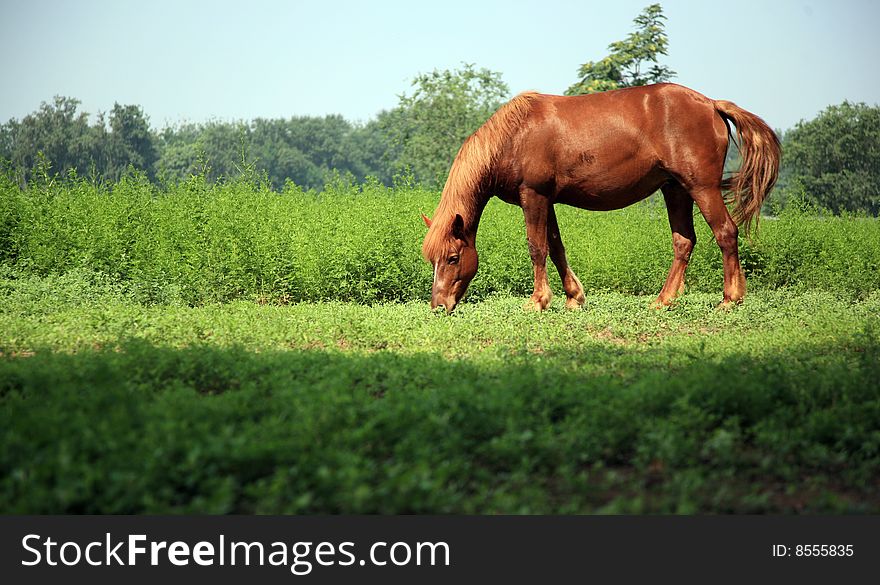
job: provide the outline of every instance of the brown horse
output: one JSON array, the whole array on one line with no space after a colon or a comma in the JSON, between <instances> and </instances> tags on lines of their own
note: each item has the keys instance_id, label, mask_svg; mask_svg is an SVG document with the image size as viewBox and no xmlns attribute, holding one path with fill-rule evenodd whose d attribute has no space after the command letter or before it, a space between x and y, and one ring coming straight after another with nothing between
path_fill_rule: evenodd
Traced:
<instances>
[{"instance_id":1,"label":"brown horse","mask_svg":"<svg viewBox=\"0 0 880 585\"><path fill-rule=\"evenodd\" d=\"M434 267L431 308L442 306L450 313L464 294L477 269L476 232L483 209L492 195L523 208L530 254L534 270L534 289L530 304L539 311L547 308L552 296L547 277L546 264L548 253L560 273L569 308L579 308L585 301L583 286L568 265L554 210L554 203L601 211L619 209L643 199L660 188L665 200L672 233L674 257L669 273L654 306L668 305L683 291L685 271L696 239L693 222L694 202L712 230L723 256L724 277L723 302L741 302L747 288L738 257L738 224L749 230L778 175L780 148L776 135L760 118L728 101L715 101L677 84L659 84L570 97L529 93L520 94L504 105L463 144L453 163L433 220L422 216L429 229L423 244L423 255ZM731 130L728 121L736 126L742 161L739 171L728 179L721 178ZM731 203L732 218L725 203Z\"/></svg>"}]
</instances>

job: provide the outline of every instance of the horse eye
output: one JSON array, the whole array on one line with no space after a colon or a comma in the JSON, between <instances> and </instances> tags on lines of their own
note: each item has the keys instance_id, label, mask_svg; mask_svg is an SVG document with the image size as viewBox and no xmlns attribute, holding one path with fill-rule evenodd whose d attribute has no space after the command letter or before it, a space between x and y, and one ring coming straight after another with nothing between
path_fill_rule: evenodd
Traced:
<instances>
[{"instance_id":1,"label":"horse eye","mask_svg":"<svg viewBox=\"0 0 880 585\"><path fill-rule=\"evenodd\" d=\"M448 264L457 264L459 260L459 257L457 256L452 256L448 258Z\"/></svg>"}]
</instances>

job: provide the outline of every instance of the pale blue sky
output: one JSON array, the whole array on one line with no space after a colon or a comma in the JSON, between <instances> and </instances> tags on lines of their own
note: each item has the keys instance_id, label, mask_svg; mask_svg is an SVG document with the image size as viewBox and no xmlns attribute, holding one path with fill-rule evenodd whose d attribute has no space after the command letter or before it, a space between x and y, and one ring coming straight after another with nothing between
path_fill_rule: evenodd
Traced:
<instances>
[{"instance_id":1,"label":"pale blue sky","mask_svg":"<svg viewBox=\"0 0 880 585\"><path fill-rule=\"evenodd\" d=\"M468 62L500 72L513 93L528 89L559 94L574 81L579 64L606 56L608 43L624 38L632 29L632 20L651 0L369 1L329 0L305 1L67 0L20 1L2 0L0 52L4 57L3 88L0 92L0 121L22 117L56 94L79 98L87 112L108 111L115 102L141 104L155 128L179 121L227 120L339 113L351 120L366 121L382 109L392 108L415 74ZM785 129L843 99L880 103L880 76L875 65L880 52L880 2L869 0L813 0L725 1L669 0L662 2L671 46L665 63L678 72L677 81L716 99L728 99L764 117L772 126Z\"/></svg>"}]
</instances>

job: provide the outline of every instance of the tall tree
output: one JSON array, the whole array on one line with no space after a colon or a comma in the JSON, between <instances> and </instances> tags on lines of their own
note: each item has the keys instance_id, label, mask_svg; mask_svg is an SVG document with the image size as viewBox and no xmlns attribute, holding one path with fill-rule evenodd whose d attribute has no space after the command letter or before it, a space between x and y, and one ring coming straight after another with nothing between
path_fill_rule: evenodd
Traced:
<instances>
[{"instance_id":1,"label":"tall tree","mask_svg":"<svg viewBox=\"0 0 880 585\"><path fill-rule=\"evenodd\" d=\"M52 173L65 175L74 170L81 174L92 174L99 178L118 180L130 165L151 175L157 158L154 136L140 106L115 104L108 118L102 113L97 114L95 123L89 125L89 113L79 111L80 102L73 98L56 96L51 103L44 102L38 110L20 121L10 120L0 128L0 157L9 160L17 170L23 183L29 181L36 166L44 161L50 165Z\"/></svg>"},{"instance_id":2,"label":"tall tree","mask_svg":"<svg viewBox=\"0 0 880 585\"><path fill-rule=\"evenodd\" d=\"M253 141L252 152L259 168L265 169L274 188L280 189L288 179L303 187L321 187L324 179L324 171L321 167L321 161L317 163L316 158L327 159L333 156L326 151L327 146L332 144L332 138L327 138L321 123L311 124L304 118L293 118L289 119L258 119L253 122ZM320 152L320 157L310 157L303 149L309 150L313 143ZM308 139L310 135L314 137L314 143Z\"/></svg>"},{"instance_id":3,"label":"tall tree","mask_svg":"<svg viewBox=\"0 0 880 585\"><path fill-rule=\"evenodd\" d=\"M388 111L382 111L376 117L365 124L357 126L349 137L349 150L358 153L362 166L364 175L373 176L385 185L392 185L395 172L393 167L397 157L383 122L388 115Z\"/></svg>"},{"instance_id":4,"label":"tall tree","mask_svg":"<svg viewBox=\"0 0 880 585\"><path fill-rule=\"evenodd\" d=\"M18 170L23 182L27 182L41 157L50 162L53 172L65 174L74 168L86 173L90 168L100 167L105 163L106 155L100 135L103 130L89 126L87 113L78 111L79 101L70 97L56 96L51 103L43 102L38 110L19 121L11 121L4 125L5 142L8 153L4 154Z\"/></svg>"},{"instance_id":5,"label":"tall tree","mask_svg":"<svg viewBox=\"0 0 880 585\"><path fill-rule=\"evenodd\" d=\"M253 162L249 159L250 127L242 122L211 121L204 124L185 124L178 127L167 127L159 135L159 157L156 164L157 175L165 179L182 179L194 174L203 174L210 180L238 175L243 165Z\"/></svg>"},{"instance_id":6,"label":"tall tree","mask_svg":"<svg viewBox=\"0 0 880 585\"><path fill-rule=\"evenodd\" d=\"M116 103L110 113L109 123L110 127L109 147L110 151L110 159L106 173L116 180L126 170L129 165L147 172L149 176L153 176L155 163L158 158L154 136L150 129L148 120L140 106L134 105L121 105Z\"/></svg>"},{"instance_id":7,"label":"tall tree","mask_svg":"<svg viewBox=\"0 0 880 585\"><path fill-rule=\"evenodd\" d=\"M386 114L382 121L398 158L393 164L400 169L408 167L418 180L431 184L443 183L456 153L466 138L488 119L500 106L510 93L499 73L484 69L477 69L471 64L465 64L460 70L439 70L419 75L412 82L414 89L412 95L400 95L398 107Z\"/></svg>"},{"instance_id":8,"label":"tall tree","mask_svg":"<svg viewBox=\"0 0 880 585\"><path fill-rule=\"evenodd\" d=\"M874 215L880 214L880 107L846 101L841 104L829 106L813 120L800 122L783 136L783 164L786 191L802 192L805 197L832 211L865 211Z\"/></svg>"},{"instance_id":9,"label":"tall tree","mask_svg":"<svg viewBox=\"0 0 880 585\"><path fill-rule=\"evenodd\" d=\"M234 176L247 167L265 174L274 188L281 189L288 179L302 187L319 189L336 173L361 181L370 174L387 183L392 176L382 168L385 138L374 122L365 126L354 125L337 115L321 117L293 117L286 119L257 119L249 123L213 121L205 124L189 124L163 129L159 135L161 155L156 165L159 176L167 180L181 179L195 173L204 173L209 180Z\"/></svg>"},{"instance_id":10,"label":"tall tree","mask_svg":"<svg viewBox=\"0 0 880 585\"><path fill-rule=\"evenodd\" d=\"M566 90L566 95L576 95L593 93L627 87L638 86L667 81L676 75L669 67L659 64L659 55L667 55L668 39L665 31L664 16L660 4L652 4L644 9L641 14L634 19L635 31L629 34L625 40L613 42L608 47L610 54L598 62L590 61L581 65L578 71L579 80Z\"/></svg>"}]
</instances>

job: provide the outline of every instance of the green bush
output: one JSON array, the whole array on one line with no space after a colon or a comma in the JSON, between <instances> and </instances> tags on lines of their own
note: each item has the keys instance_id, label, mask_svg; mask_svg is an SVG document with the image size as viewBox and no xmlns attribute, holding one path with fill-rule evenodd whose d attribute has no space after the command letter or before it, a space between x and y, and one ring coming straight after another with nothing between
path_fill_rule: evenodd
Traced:
<instances>
[{"instance_id":1,"label":"green bush","mask_svg":"<svg viewBox=\"0 0 880 585\"><path fill-rule=\"evenodd\" d=\"M338 181L319 194L290 185L280 193L247 178L212 185L198 177L160 190L143 177L133 176L111 185L94 185L79 179L22 191L9 179L0 184L0 261L24 273L56 274L79 268L100 271L126 286L137 300L152 303L196 305L242 298L273 302L336 300L368 303L395 300L426 300L430 294L431 269L419 257L424 230L418 212L431 213L439 198L438 193L415 187L386 188L374 182L359 187ZM741 242L741 255L751 288L798 286L863 295L880 287L880 222L866 218L814 216L792 205L776 220L765 220L756 242ZM650 201L620 211L599 213L559 206L558 217L571 264L589 291L606 290L646 294L658 292L671 262L671 237L663 205ZM480 270L468 293L473 301L497 293L530 295L532 279L521 210L493 199L485 210L478 235ZM720 292L722 283L721 255L708 228L698 215L696 219L698 242L686 278L690 291ZM554 270L550 270L555 288L562 293Z\"/></svg>"}]
</instances>

